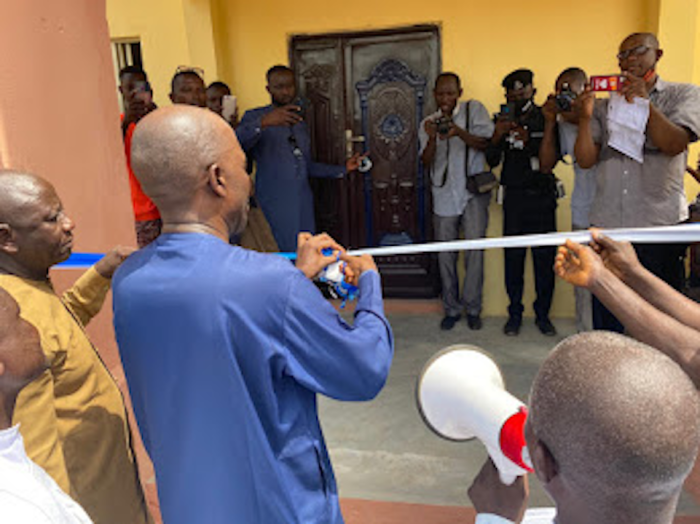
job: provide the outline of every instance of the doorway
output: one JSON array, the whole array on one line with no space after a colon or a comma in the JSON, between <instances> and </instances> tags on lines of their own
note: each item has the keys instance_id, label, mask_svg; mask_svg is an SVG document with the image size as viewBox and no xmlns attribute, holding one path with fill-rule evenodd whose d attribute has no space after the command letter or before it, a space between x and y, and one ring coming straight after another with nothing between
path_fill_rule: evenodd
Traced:
<instances>
[{"instance_id":1,"label":"doorway","mask_svg":"<svg viewBox=\"0 0 700 524\"><path fill-rule=\"evenodd\" d=\"M296 75L300 95L306 106L305 117L310 129L313 153L317 161L341 165L353 151L369 151L373 166L368 173L355 173L341 180L311 179L318 231L326 231L348 248L400 245L426 242L432 239L430 188L425 182L420 162L417 129L423 117L435 111L431 88L440 70L440 35L438 26L423 25L390 30L334 34L293 36L290 41L290 60ZM405 256L378 257L377 262L381 270L385 296L398 297L435 297L439 292L439 277L435 257L428 254Z\"/></svg>"}]
</instances>

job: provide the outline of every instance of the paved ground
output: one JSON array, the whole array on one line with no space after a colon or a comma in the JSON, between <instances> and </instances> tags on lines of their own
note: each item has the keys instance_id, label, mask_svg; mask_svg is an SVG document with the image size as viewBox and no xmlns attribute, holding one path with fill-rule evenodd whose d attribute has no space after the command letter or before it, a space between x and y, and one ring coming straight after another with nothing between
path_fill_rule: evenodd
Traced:
<instances>
[{"instance_id":1,"label":"paved ground","mask_svg":"<svg viewBox=\"0 0 700 524\"><path fill-rule=\"evenodd\" d=\"M473 513L465 492L487 456L479 442L455 443L440 439L425 427L415 406L414 391L417 377L427 359L440 348L459 343L475 344L488 351L502 368L509 391L524 400L538 367L550 349L560 340L574 332L573 320L553 320L560 334L556 337L543 337L530 319L526 319L519 337L507 337L501 333L504 318L486 318L481 332L470 331L463 320L450 332L442 332L437 328L441 317L438 302L392 301L386 308L395 333L396 354L387 386L374 401L366 403L343 403L320 398L321 418L337 477L346 524L401 524L471 522ZM679 507L677 523L700 523L700 508L688 493L684 493ZM146 464L142 469L152 507L157 507L153 470ZM534 478L532 479L531 506L552 505ZM700 494L700 471L693 474L687 490ZM112 368L119 380L124 378L116 363ZM139 449L139 456L145 463L145 454Z\"/></svg>"},{"instance_id":2,"label":"paved ground","mask_svg":"<svg viewBox=\"0 0 700 524\"><path fill-rule=\"evenodd\" d=\"M417 377L426 361L439 349L453 344L466 343L478 346L489 352L502 368L509 392L526 401L530 386L540 364L554 345L565 337L575 332L574 320L554 320L560 335L548 338L540 334L531 319L525 319L520 337L507 337L501 332L505 318L487 318L481 331L470 331L463 320L450 333L438 330L439 312L427 310L413 313L388 313L395 334L396 354L387 386L374 401L367 403L344 403L320 399L322 421L338 480L341 497L368 500L401 502L443 506L469 506L465 492L486 458L485 450L479 442L457 443L445 441L429 431L422 421L415 405L414 393ZM700 516L700 508L689 495L683 494L678 514ZM552 505L535 478L532 482L531 506Z\"/></svg>"}]
</instances>

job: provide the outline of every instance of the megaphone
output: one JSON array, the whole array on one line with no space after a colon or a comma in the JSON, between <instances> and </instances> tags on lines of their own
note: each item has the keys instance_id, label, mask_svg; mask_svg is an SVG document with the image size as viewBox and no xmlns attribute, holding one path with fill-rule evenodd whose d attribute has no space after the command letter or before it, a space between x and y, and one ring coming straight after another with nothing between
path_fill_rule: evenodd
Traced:
<instances>
[{"instance_id":1,"label":"megaphone","mask_svg":"<svg viewBox=\"0 0 700 524\"><path fill-rule=\"evenodd\" d=\"M477 438L483 443L497 468L502 482L510 486L517 477L533 471L524 436L524 427L527 416L527 408L522 402L506 391L502 374L494 361L478 348L468 345L454 345L439 351L425 365L418 381L416 393L418 408L427 426L439 436L452 441L465 441Z\"/></svg>"}]
</instances>

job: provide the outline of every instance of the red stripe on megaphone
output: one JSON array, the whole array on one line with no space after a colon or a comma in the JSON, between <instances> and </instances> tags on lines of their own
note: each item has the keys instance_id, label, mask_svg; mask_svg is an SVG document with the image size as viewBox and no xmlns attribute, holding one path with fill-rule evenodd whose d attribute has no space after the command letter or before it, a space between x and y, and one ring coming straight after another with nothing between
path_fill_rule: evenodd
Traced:
<instances>
[{"instance_id":1,"label":"red stripe on megaphone","mask_svg":"<svg viewBox=\"0 0 700 524\"><path fill-rule=\"evenodd\" d=\"M523 451L526 447L526 443L524 433L524 428L528 414L527 407L521 406L520 410L505 421L501 429L499 440L502 453L509 459L522 468L533 473L532 467L523 460Z\"/></svg>"}]
</instances>

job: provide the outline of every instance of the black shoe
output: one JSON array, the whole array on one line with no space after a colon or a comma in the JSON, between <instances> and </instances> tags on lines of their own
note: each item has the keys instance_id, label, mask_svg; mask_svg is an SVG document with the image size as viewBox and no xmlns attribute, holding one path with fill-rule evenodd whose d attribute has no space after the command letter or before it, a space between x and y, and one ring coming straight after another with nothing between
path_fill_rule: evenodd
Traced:
<instances>
[{"instance_id":1,"label":"black shoe","mask_svg":"<svg viewBox=\"0 0 700 524\"><path fill-rule=\"evenodd\" d=\"M447 331L453 329L455 325L460 319L462 315L452 316L446 315L442 320L440 326L441 330Z\"/></svg>"},{"instance_id":2,"label":"black shoe","mask_svg":"<svg viewBox=\"0 0 700 524\"><path fill-rule=\"evenodd\" d=\"M508 336L517 336L519 333L521 325L522 319L510 316L508 320L503 329L504 334Z\"/></svg>"},{"instance_id":3,"label":"black shoe","mask_svg":"<svg viewBox=\"0 0 700 524\"><path fill-rule=\"evenodd\" d=\"M482 329L483 326L482 321L479 315L467 315L467 321L468 327L472 330L478 330Z\"/></svg>"},{"instance_id":4,"label":"black shoe","mask_svg":"<svg viewBox=\"0 0 700 524\"><path fill-rule=\"evenodd\" d=\"M543 319L538 319L534 322L539 329L542 334L546 336L555 336L557 333L556 329L548 318Z\"/></svg>"}]
</instances>

